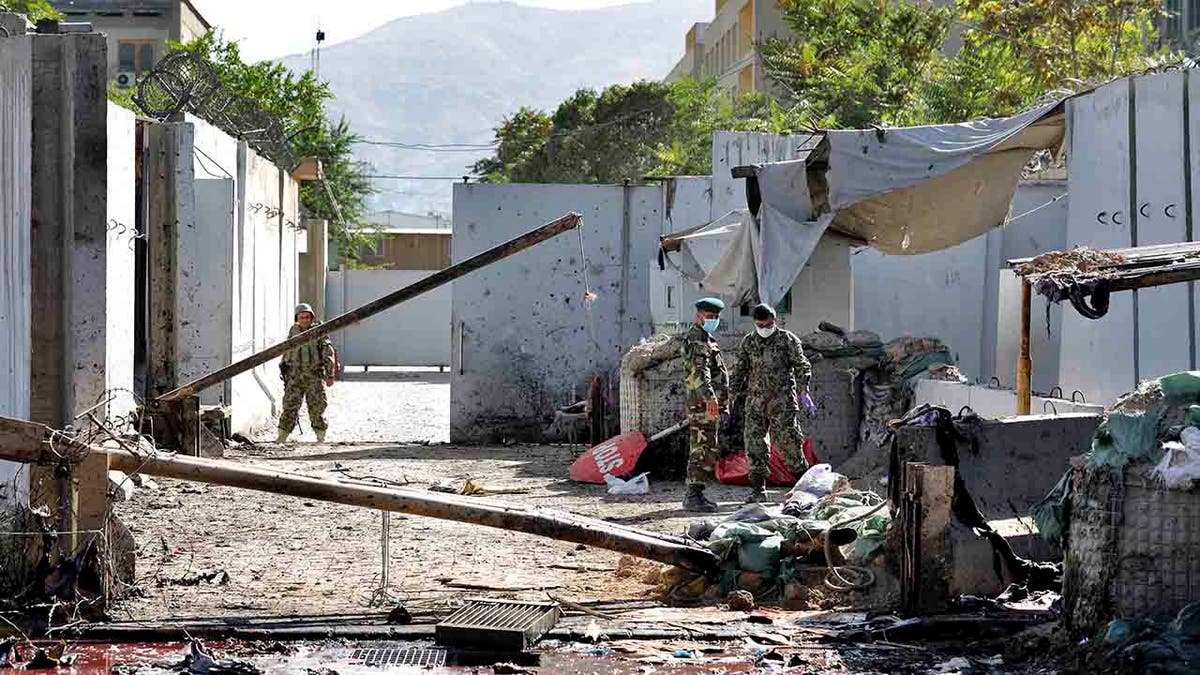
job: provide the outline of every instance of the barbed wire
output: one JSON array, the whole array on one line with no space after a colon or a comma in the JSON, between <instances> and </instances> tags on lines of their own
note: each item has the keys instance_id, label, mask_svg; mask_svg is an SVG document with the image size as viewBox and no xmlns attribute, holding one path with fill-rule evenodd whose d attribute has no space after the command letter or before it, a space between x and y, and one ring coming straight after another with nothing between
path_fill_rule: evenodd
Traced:
<instances>
[{"instance_id":1,"label":"barbed wire","mask_svg":"<svg viewBox=\"0 0 1200 675\"><path fill-rule=\"evenodd\" d=\"M286 170L291 171L297 164L290 142L278 117L263 110L253 101L230 91L223 84L217 74L205 60L188 52L177 51L166 54L139 82L132 100L146 116L162 121L181 113L191 113L213 124L232 136L244 140L260 154Z\"/></svg>"}]
</instances>

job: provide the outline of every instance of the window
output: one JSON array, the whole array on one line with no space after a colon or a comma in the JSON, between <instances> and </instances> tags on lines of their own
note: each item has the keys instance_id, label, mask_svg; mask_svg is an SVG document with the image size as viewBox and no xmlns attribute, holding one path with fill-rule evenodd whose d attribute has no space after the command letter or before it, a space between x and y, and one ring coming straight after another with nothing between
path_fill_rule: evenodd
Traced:
<instances>
[{"instance_id":1,"label":"window","mask_svg":"<svg viewBox=\"0 0 1200 675\"><path fill-rule=\"evenodd\" d=\"M151 69L154 65L154 52L155 42L147 40L123 40L118 43L118 72L132 72L140 74Z\"/></svg>"},{"instance_id":2,"label":"window","mask_svg":"<svg viewBox=\"0 0 1200 675\"><path fill-rule=\"evenodd\" d=\"M670 286L666 286L666 305L668 309L674 308L674 300L673 295L674 287Z\"/></svg>"}]
</instances>

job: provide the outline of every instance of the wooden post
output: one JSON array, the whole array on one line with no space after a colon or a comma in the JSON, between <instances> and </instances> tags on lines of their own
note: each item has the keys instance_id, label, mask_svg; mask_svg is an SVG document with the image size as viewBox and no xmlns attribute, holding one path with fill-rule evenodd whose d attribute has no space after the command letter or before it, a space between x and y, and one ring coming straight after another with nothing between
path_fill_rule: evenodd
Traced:
<instances>
[{"instance_id":1,"label":"wooden post","mask_svg":"<svg viewBox=\"0 0 1200 675\"><path fill-rule=\"evenodd\" d=\"M1019 359L1018 357L1016 380L1017 406L1016 414L1021 415L1028 415L1031 411L1031 373L1032 367L1030 350L1031 300L1031 286L1028 281L1022 280L1021 329Z\"/></svg>"},{"instance_id":2,"label":"wooden post","mask_svg":"<svg viewBox=\"0 0 1200 675\"><path fill-rule=\"evenodd\" d=\"M717 574L720 562L713 552L681 537L636 529L625 525L544 508L481 498L386 487L355 481L333 481L213 459L162 453L143 454L59 439L57 449L80 453L107 455L110 468L135 473L228 486L385 511L411 514L521 532L606 549L683 567L702 574ZM0 459L29 463L49 462L53 459L50 428L22 420L0 417Z\"/></svg>"}]
</instances>

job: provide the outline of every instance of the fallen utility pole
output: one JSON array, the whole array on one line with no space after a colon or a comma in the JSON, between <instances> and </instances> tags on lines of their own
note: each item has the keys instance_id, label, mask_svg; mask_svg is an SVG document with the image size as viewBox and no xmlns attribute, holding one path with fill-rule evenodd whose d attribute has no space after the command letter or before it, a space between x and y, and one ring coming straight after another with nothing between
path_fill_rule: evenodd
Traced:
<instances>
[{"instance_id":1,"label":"fallen utility pole","mask_svg":"<svg viewBox=\"0 0 1200 675\"><path fill-rule=\"evenodd\" d=\"M68 456L76 460L89 453L107 454L109 469L221 485L380 510L430 517L520 532L602 548L681 567L703 574L715 573L718 563L716 555L708 549L670 537L600 520L547 509L529 508L485 499L326 480L291 473L240 465L234 462L155 452L148 453L83 444L38 423L0 417L0 459L37 464L56 464Z\"/></svg>"},{"instance_id":2,"label":"fallen utility pole","mask_svg":"<svg viewBox=\"0 0 1200 675\"><path fill-rule=\"evenodd\" d=\"M476 270L577 227L582 219L580 214L572 212L533 230L368 303L318 325L293 337L214 372L187 383L158 397L157 403L179 401L267 362L301 345L359 322Z\"/></svg>"}]
</instances>

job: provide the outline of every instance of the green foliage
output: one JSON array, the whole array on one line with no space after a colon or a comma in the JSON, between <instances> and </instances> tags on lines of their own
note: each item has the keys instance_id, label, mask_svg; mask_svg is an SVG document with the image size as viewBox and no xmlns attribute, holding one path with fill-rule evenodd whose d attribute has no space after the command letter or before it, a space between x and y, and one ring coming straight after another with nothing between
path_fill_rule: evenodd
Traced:
<instances>
[{"instance_id":1,"label":"green foliage","mask_svg":"<svg viewBox=\"0 0 1200 675\"><path fill-rule=\"evenodd\" d=\"M1074 90L1148 67L1155 38L1154 20L1161 16L1161 0L958 0L956 8L883 0L781 0L784 18L792 33L789 38L772 40L760 46L766 72L786 100L810 111L813 124L825 127L861 127L956 122L979 117L1012 115L1052 90ZM949 56L942 51L951 27L961 27L961 48Z\"/></svg>"},{"instance_id":2,"label":"green foliage","mask_svg":"<svg viewBox=\"0 0 1200 675\"><path fill-rule=\"evenodd\" d=\"M654 174L708 173L710 162L711 132L720 129L775 131L785 133L799 127L799 116L764 97L751 94L735 100L718 90L715 81L700 82L689 79L671 83L639 81L629 85L613 85L600 92L583 88L561 103L553 114L523 107L496 127L497 150L493 156L477 162L472 169L486 182L615 183Z\"/></svg>"},{"instance_id":3,"label":"green foliage","mask_svg":"<svg viewBox=\"0 0 1200 675\"><path fill-rule=\"evenodd\" d=\"M312 216L331 221L330 234L343 252L353 259L363 246L371 244L375 237L363 222L367 198L373 191L362 165L353 160L352 147L358 138L343 118L333 122L324 107L333 97L327 83L320 81L311 70L298 76L280 64L266 61L251 64L243 61L237 43L226 41L216 30L185 44L171 44L173 49L189 52L207 60L228 90L253 101L264 111L273 115L279 120L298 157L312 156L322 160L326 185L311 181L302 183L300 197L302 205Z\"/></svg>"},{"instance_id":4,"label":"green foliage","mask_svg":"<svg viewBox=\"0 0 1200 675\"><path fill-rule=\"evenodd\" d=\"M861 128L874 123L893 125L907 122L914 116L917 90L928 75L952 24L953 9L919 3L870 0L780 0L780 7L792 35L785 39L772 39L759 46L766 72L790 100L806 109L814 126Z\"/></svg>"},{"instance_id":5,"label":"green foliage","mask_svg":"<svg viewBox=\"0 0 1200 675\"><path fill-rule=\"evenodd\" d=\"M1108 0L1101 2L1082 0L959 0L958 8L964 24L971 27L962 33L963 49L939 70L930 94L930 113L938 120L959 121L973 117L1010 115L1050 91L1076 91L1121 75L1142 71L1151 66L1156 38L1155 21L1163 16L1161 0Z\"/></svg>"},{"instance_id":6,"label":"green foliage","mask_svg":"<svg viewBox=\"0 0 1200 675\"><path fill-rule=\"evenodd\" d=\"M107 85L107 96L108 100L136 113L141 115L141 110L133 100L133 96L136 92L136 88L130 87L124 88L120 87L114 82L110 81Z\"/></svg>"},{"instance_id":7,"label":"green foliage","mask_svg":"<svg viewBox=\"0 0 1200 675\"><path fill-rule=\"evenodd\" d=\"M47 0L0 0L0 11L11 12L26 15L29 20L35 23L40 20L46 19L61 20L62 16Z\"/></svg>"}]
</instances>

